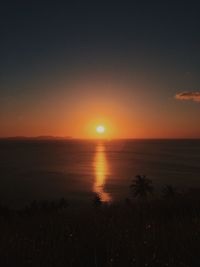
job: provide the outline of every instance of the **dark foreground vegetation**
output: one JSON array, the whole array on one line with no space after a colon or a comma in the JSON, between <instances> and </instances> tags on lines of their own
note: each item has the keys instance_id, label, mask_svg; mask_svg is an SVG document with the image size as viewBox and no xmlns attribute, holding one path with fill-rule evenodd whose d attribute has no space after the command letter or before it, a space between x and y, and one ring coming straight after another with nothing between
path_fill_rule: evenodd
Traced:
<instances>
[{"instance_id":1,"label":"dark foreground vegetation","mask_svg":"<svg viewBox=\"0 0 200 267\"><path fill-rule=\"evenodd\" d=\"M138 176L133 182L131 186L132 193L135 199L128 199L124 202L108 204L102 203L100 196L96 196L87 208L76 211L69 207L64 198L57 202L45 202L41 203L33 202L28 208L18 211L12 211L4 207L0 207L0 266L25 266L44 267L77 266L93 267L114 266L145 266L160 267L172 266L176 267L183 266L200 266L200 197L198 191L190 190L184 194L178 194L172 186L165 186L160 197L153 196L153 187L151 181L143 176Z\"/></svg>"}]
</instances>

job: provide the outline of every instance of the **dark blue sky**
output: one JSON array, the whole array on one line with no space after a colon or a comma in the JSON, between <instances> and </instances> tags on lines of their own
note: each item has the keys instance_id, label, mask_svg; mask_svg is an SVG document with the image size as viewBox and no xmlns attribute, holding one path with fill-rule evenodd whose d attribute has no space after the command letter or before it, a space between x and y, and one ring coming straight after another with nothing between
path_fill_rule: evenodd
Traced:
<instances>
[{"instance_id":1,"label":"dark blue sky","mask_svg":"<svg viewBox=\"0 0 200 267\"><path fill-rule=\"evenodd\" d=\"M24 117L23 113L32 112L23 120L33 119L34 108L37 109L38 98L43 99L48 91L50 95L63 95L67 98L72 97L75 105L79 94L83 93L84 88L75 89L66 85L64 90L60 84L68 84L70 80L93 76L114 80L117 84L119 79L134 85L124 88L125 99L138 93L144 100L144 95L153 96L149 109L157 101L167 99L182 91L199 91L200 84L200 54L199 50L200 44L200 5L196 3L179 1L154 3L150 1L146 3L137 1L102 2L68 1L2 1L0 11L0 27L1 31L0 54L0 81L1 121L4 126L4 131L0 132L1 135L21 134L25 133L22 126L18 128L12 124L15 119ZM190 112L196 126L197 113L199 117L199 104L189 103L186 111L182 111L181 103L175 103L166 103L170 110L169 117L172 109L175 113L175 106L180 107L183 118L186 112ZM95 93L103 99L102 90L95 89ZM32 110L27 111L26 105L32 106ZM140 85L140 89L135 89L135 83ZM192 133L197 130L199 135L200 129L193 128ZM9 118L10 110L13 110L13 115ZM123 100L121 104L116 100L118 105L124 105ZM115 89L111 89L110 94L114 93ZM53 132L47 130L44 134Z\"/></svg>"}]
</instances>

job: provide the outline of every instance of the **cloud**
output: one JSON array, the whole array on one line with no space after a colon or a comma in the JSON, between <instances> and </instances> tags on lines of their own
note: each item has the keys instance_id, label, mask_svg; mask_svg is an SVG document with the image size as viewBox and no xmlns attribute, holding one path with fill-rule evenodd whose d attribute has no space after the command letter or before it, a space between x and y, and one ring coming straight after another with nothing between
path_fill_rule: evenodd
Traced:
<instances>
[{"instance_id":1,"label":"cloud","mask_svg":"<svg viewBox=\"0 0 200 267\"><path fill-rule=\"evenodd\" d=\"M200 102L200 92L195 91L197 92L192 91L194 92L185 92L177 93L175 96L176 99L179 100L191 100L196 102Z\"/></svg>"}]
</instances>

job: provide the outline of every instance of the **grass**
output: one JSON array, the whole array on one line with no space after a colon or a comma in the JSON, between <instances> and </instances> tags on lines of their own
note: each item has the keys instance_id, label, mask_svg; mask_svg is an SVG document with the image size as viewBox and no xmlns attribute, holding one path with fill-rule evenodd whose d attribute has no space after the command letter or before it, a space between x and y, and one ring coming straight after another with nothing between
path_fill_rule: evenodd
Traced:
<instances>
[{"instance_id":1,"label":"grass","mask_svg":"<svg viewBox=\"0 0 200 267\"><path fill-rule=\"evenodd\" d=\"M127 201L122 203L104 204L96 206L92 204L86 208L76 211L66 205L61 205L46 203L45 205L37 204L37 208L32 204L26 209L19 211L11 211L1 207L0 226L0 262L1 266L35 266L57 266L83 266L87 267L92 266L96 267L111 266L150 266L154 267L171 266L177 267L182 266L199 266L200 232L200 197L193 193L182 196L175 197L170 199L162 198L153 198L149 201Z\"/></svg>"}]
</instances>

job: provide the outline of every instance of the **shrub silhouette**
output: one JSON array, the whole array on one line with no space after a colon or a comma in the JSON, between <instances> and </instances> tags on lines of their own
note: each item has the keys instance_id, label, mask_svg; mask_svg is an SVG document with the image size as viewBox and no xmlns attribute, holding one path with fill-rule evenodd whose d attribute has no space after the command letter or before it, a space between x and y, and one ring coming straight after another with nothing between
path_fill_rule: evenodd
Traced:
<instances>
[{"instance_id":1,"label":"shrub silhouette","mask_svg":"<svg viewBox=\"0 0 200 267\"><path fill-rule=\"evenodd\" d=\"M65 198L61 198L58 203L58 209L63 209L67 208L69 204L67 200Z\"/></svg>"},{"instance_id":2,"label":"shrub silhouette","mask_svg":"<svg viewBox=\"0 0 200 267\"><path fill-rule=\"evenodd\" d=\"M93 200L93 205L98 208L98 207L102 206L102 200L100 195L98 194L96 194Z\"/></svg>"}]
</instances>

